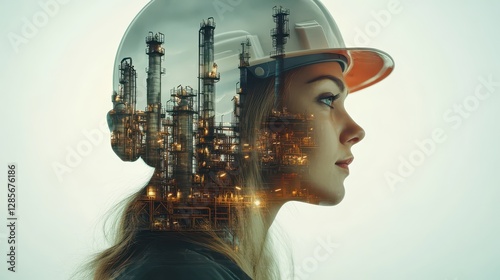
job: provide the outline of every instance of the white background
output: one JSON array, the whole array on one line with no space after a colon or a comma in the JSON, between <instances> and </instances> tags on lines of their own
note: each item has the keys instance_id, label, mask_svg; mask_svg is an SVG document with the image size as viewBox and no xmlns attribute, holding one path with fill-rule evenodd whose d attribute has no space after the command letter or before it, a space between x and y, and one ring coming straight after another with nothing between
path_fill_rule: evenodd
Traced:
<instances>
[{"instance_id":1,"label":"white background","mask_svg":"<svg viewBox=\"0 0 500 280\"><path fill-rule=\"evenodd\" d=\"M290 236L296 266L302 270L301 279L499 279L497 261L500 256L500 239L498 159L500 89L498 19L499 1L412 1L407 0L345 1L324 0L325 4L333 14L348 46L361 45L383 49L397 61L394 73L384 82L349 97L348 108L355 119L366 131L367 137L353 149L356 157L346 182L347 196L340 205L330 208L297 204L288 205L277 219ZM111 108L112 78L116 51L127 26L148 0L60 1L58 12L38 19L38 30L23 35L23 28L44 11L39 4L49 1L11 1L1 0L0 19L1 94L2 98L1 122L0 171L4 186L0 192L0 213L7 225L7 163L18 163L17 243L17 273L7 272L7 226L0 226L0 279L68 279L90 256L106 247L102 229L108 210L147 181L152 170L140 163L124 163L112 152L105 127L101 129L106 114ZM314 254L322 239L335 242L335 250L319 260ZM442 132L442 141L424 153L417 143L428 142L436 129ZM385 22L377 22L377 17L393 1L400 8ZM390 173L401 177L392 187L386 177ZM58 175L53 169L57 164L67 166L66 172ZM481 100L473 96L477 88L489 95ZM481 80L497 82L488 91ZM24 36L26 41L13 44L13 36ZM79 148L86 152L78 159L74 154ZM456 106L464 106L463 114L454 111ZM405 160L412 166L400 172Z\"/></svg>"}]
</instances>

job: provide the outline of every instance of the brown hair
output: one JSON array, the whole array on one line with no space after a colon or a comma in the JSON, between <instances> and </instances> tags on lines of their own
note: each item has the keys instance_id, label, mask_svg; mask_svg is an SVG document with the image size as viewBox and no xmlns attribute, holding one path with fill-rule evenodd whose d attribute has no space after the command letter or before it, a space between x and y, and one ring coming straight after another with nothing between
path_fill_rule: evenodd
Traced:
<instances>
[{"instance_id":1,"label":"brown hair","mask_svg":"<svg viewBox=\"0 0 500 280\"><path fill-rule=\"evenodd\" d=\"M209 231L194 238L186 237L192 243L199 244L222 254L232 260L253 279L279 279L277 264L277 260L273 258L270 249L270 241L267 237L271 220L267 218L268 214L264 208L251 208L237 212L237 248L234 248L219 237L213 232ZM139 229L141 222L137 202L145 192L145 187L124 201L126 205L118 226L115 230L116 234L114 245L98 254L89 264L95 280L103 280L114 279L124 272L126 268L142 258L144 254L143 250L139 246L141 236ZM248 82L249 87L242 108L240 119L240 127L243 141L252 146L256 144L263 122L271 113L274 103L274 79L270 78L265 80L253 78L250 74ZM241 164L241 179L248 194L254 195L263 185L258 154L254 149L248 160ZM284 92L288 92L287 88L296 71L292 71L286 75Z\"/></svg>"}]
</instances>

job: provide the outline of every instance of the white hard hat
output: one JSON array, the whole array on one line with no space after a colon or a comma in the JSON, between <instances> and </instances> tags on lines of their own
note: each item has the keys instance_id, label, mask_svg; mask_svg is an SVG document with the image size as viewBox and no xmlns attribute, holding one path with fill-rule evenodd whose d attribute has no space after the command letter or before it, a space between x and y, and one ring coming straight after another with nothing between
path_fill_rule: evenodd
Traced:
<instances>
[{"instance_id":1,"label":"white hard hat","mask_svg":"<svg viewBox=\"0 0 500 280\"><path fill-rule=\"evenodd\" d=\"M235 85L239 79L238 63L241 43L249 40L251 44L250 51L249 69L256 77L266 77L274 75L273 60L270 55L274 50L272 43L271 30L275 25L272 15L274 7L282 7L290 10L289 20L290 36L285 48L284 70L311 64L332 61L338 61L344 68L344 78L351 93L374 84L388 76L394 68L394 62L389 55L379 50L368 48L346 48L342 37L333 18L325 7L317 0L220 0L210 1L188 0L179 1L165 0L153 0L142 10L129 27L122 40L116 59L117 63L124 57L134 57L135 69L144 69L147 65L147 58L144 52L145 45L144 38L149 31L165 33L165 58L163 66L167 69L163 84L163 93L168 93L170 88L181 83L193 86L197 84L198 64L198 30L203 19L213 17L216 23L215 36L215 61L221 74L221 80L217 85L217 101L228 104L217 104L216 111L218 115L229 113L232 109L230 100L235 94ZM145 87L146 74L138 71L138 92ZM115 88L118 84L118 66L115 66Z\"/></svg>"},{"instance_id":2,"label":"white hard hat","mask_svg":"<svg viewBox=\"0 0 500 280\"><path fill-rule=\"evenodd\" d=\"M240 22L241 33L247 33L252 40L253 50L250 61L250 70L256 77L269 77L275 74L274 60L269 56L273 51L272 39L269 31L270 27L275 27L271 24L271 5L281 5L290 10L289 21L290 36L285 46L286 56L284 63L284 70L321 62L336 61L340 63L343 69L345 81L351 93L374 84L388 76L394 68L394 62L390 56L382 51L370 48L346 48L341 34L334 20L326 8L317 0L299 0L277 1L259 0L261 1L250 1L260 15L267 15L268 19L264 19L250 23Z\"/></svg>"}]
</instances>

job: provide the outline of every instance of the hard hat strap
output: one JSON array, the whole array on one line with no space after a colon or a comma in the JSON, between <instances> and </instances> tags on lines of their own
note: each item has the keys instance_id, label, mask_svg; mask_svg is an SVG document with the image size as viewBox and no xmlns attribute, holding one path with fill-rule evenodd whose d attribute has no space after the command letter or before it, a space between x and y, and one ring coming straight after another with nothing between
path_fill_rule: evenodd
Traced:
<instances>
[{"instance_id":1,"label":"hard hat strap","mask_svg":"<svg viewBox=\"0 0 500 280\"><path fill-rule=\"evenodd\" d=\"M333 53L319 53L317 54L312 54L285 58L283 61L284 71L287 71L295 68L309 65L314 64L328 62L338 62L344 72L347 67L348 61L346 57L342 55ZM271 61L252 66L248 66L247 69L252 75L258 78L267 78L276 75L276 70L275 63L277 63L273 60Z\"/></svg>"}]
</instances>

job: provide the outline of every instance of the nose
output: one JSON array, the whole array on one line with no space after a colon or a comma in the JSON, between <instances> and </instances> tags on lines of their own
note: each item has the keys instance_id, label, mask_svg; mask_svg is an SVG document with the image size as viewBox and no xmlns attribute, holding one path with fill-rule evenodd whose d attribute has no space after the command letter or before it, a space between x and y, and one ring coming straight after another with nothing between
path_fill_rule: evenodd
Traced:
<instances>
[{"instance_id":1,"label":"nose","mask_svg":"<svg viewBox=\"0 0 500 280\"><path fill-rule=\"evenodd\" d=\"M362 127L357 124L348 114L346 114L345 123L344 129L342 131L340 135L340 142L345 145L351 145L351 146L361 141L365 136L365 132Z\"/></svg>"}]
</instances>

